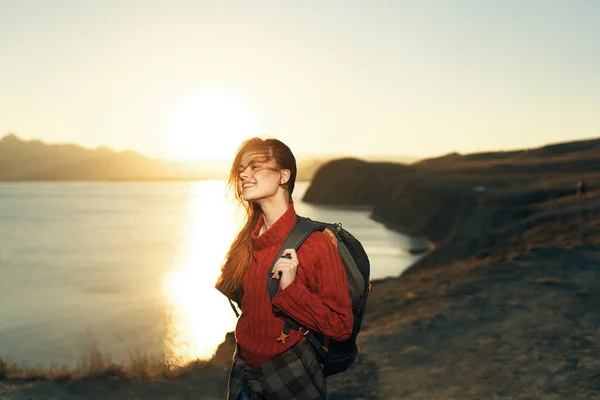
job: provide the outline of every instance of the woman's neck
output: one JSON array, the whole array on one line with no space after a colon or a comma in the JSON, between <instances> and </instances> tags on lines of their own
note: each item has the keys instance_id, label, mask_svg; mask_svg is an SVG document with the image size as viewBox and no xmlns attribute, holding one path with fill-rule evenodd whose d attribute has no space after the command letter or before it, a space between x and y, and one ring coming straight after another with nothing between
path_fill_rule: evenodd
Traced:
<instances>
[{"instance_id":1,"label":"woman's neck","mask_svg":"<svg viewBox=\"0 0 600 400\"><path fill-rule=\"evenodd\" d=\"M281 202L282 201L263 204L261 204L261 208L264 222L260 232L261 234L270 228L289 208L290 202L286 200L287 201Z\"/></svg>"}]
</instances>

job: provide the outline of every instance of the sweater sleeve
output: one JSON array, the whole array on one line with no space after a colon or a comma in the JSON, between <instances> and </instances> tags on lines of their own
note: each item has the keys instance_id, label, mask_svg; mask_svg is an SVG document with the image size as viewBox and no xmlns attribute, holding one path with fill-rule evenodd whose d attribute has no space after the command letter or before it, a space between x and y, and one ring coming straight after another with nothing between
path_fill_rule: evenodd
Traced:
<instances>
[{"instance_id":1,"label":"sweater sleeve","mask_svg":"<svg viewBox=\"0 0 600 400\"><path fill-rule=\"evenodd\" d=\"M300 263L307 272L316 274L314 281L317 287L309 289L298 277L284 290L279 290L273 299L273 305L310 330L319 332L335 340L345 340L352 334L353 318L345 269L340 256L334 244L321 232L315 232L307 239L302 248L303 252L298 255Z\"/></svg>"}]
</instances>

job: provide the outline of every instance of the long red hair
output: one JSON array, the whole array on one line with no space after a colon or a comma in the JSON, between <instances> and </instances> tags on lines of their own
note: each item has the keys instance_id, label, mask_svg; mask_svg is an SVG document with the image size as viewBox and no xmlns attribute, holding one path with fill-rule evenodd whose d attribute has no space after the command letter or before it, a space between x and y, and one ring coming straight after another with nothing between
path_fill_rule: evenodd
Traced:
<instances>
[{"instance_id":1,"label":"long red hair","mask_svg":"<svg viewBox=\"0 0 600 400\"><path fill-rule=\"evenodd\" d=\"M297 173L295 158L289 147L279 140L271 138L266 139L258 138L250 138L242 143L237 152L232 165L227 183L228 189L233 190L235 199L243 206L246 212L246 220L231 245L221 269L221 274L216 283L216 288L231 299L235 299L235 295L241 287L253 257L253 249L251 234L260 219L261 209L257 203L248 202L244 200L239 185L239 168L243 155L248 152L260 152L265 154L269 160L273 160L278 169L286 169L290 171L290 177L285 185L291 202Z\"/></svg>"}]
</instances>

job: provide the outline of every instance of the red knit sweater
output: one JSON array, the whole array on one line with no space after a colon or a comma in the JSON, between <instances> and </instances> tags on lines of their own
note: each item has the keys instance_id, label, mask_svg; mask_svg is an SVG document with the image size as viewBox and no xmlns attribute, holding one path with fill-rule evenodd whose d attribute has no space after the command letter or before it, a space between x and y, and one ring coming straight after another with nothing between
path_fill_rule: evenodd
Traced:
<instances>
[{"instance_id":1,"label":"red knit sweater","mask_svg":"<svg viewBox=\"0 0 600 400\"><path fill-rule=\"evenodd\" d=\"M303 338L298 331L292 330L284 345L276 340L283 327L283 320L273 314L273 304L310 330L319 332L336 340L345 340L351 335L353 320L345 271L340 257L334 244L322 232L316 232L310 235L298 251L299 264L295 280L284 290L279 290L271 303L267 287L267 274L285 238L296 222L296 213L292 203L286 212L263 234L258 235L263 224L262 218L252 234L254 257L243 285L242 313L236 327L236 339L240 348L240 356L255 368L291 347Z\"/></svg>"}]
</instances>

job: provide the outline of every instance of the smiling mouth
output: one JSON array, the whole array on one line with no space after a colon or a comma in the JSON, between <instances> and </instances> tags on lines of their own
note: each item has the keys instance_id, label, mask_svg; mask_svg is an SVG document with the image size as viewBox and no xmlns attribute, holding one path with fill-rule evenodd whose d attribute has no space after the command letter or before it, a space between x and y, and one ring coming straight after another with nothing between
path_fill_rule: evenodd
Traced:
<instances>
[{"instance_id":1,"label":"smiling mouth","mask_svg":"<svg viewBox=\"0 0 600 400\"><path fill-rule=\"evenodd\" d=\"M247 184L243 184L242 188L245 190L246 189L247 189L251 188L255 186L255 184L245 183Z\"/></svg>"}]
</instances>

